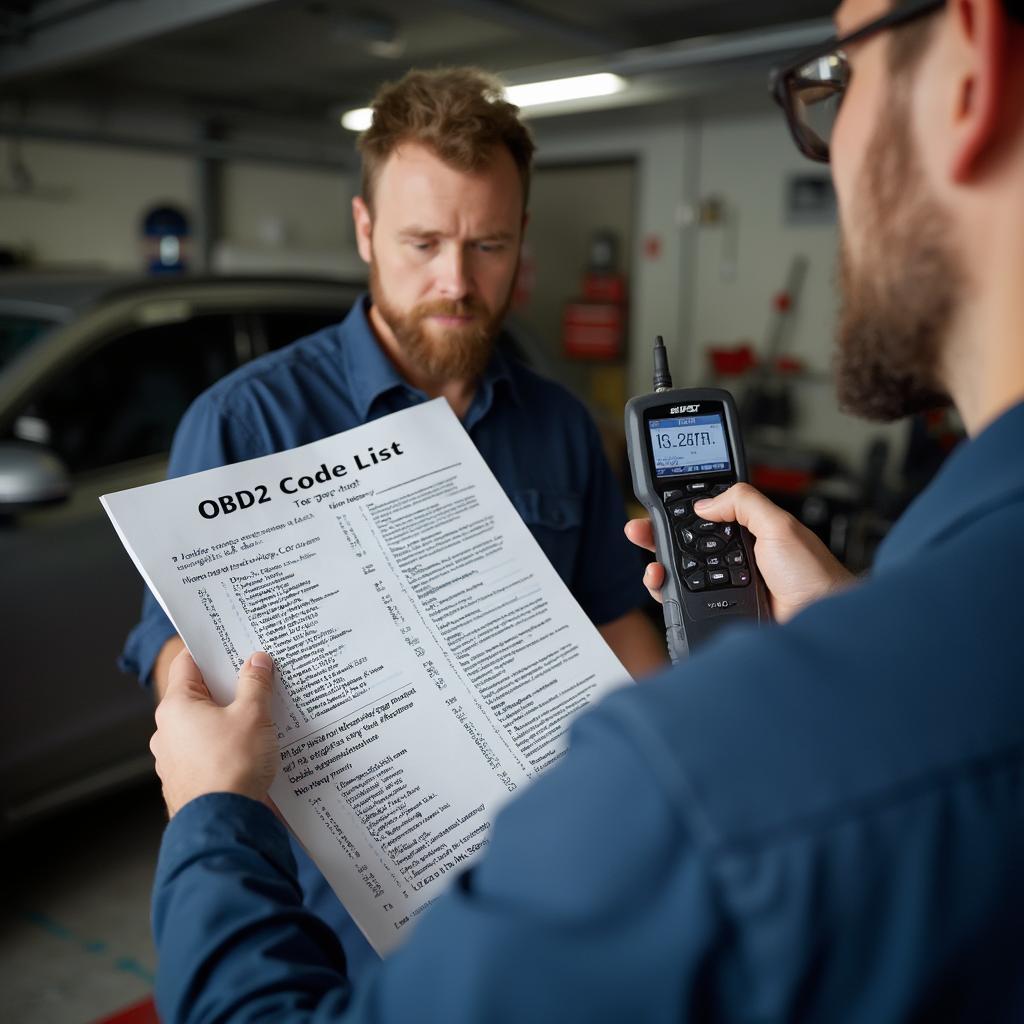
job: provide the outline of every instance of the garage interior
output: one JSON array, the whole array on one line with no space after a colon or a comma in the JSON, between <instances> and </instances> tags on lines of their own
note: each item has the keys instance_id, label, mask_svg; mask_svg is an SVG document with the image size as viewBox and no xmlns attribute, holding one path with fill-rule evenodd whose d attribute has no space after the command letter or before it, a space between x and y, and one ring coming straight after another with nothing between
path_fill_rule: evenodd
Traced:
<instances>
[{"instance_id":1,"label":"garage interior","mask_svg":"<svg viewBox=\"0 0 1024 1024\"><path fill-rule=\"evenodd\" d=\"M327 323L365 284L349 211L360 180L354 133L342 121L407 69L471 64L496 74L510 87L594 75L618 76L607 94L523 108L538 145L528 233L511 321L527 361L575 392L591 410L626 498L632 502L621 424L624 401L650 389L652 340L664 335L678 385L727 387L750 414L746 442L755 482L812 528L854 572L865 571L888 528L963 434L951 412L889 426L867 424L836 411L831 370L838 229L828 170L807 163L794 148L768 90L768 73L783 59L832 35L832 0L537 0L364 0L0 0L0 424L4 439L54 439L43 396L19 407L11 366L47 329L77 323L102 332L102 316L148 333L207 314L200 282L240 282L232 318L201 328L224 339L225 358L271 350ZM142 585L106 523L85 522L98 496L141 464L154 480L167 457L165 427L146 448L83 454L73 471L76 494L60 514L78 531L76 544L116 561L130 597L115 599L112 582L84 558L71 596L83 607L110 607L102 644L87 617L58 634L48 593L26 601L18 574L71 571L37 512L0 510L4 621L32 642L33 655L18 662L2 719L16 736L0 756L2 848L10 892L0 919L0 1018L24 1024L148 1021L155 959L148 929L149 889L164 816L146 745L150 700L117 666L118 637L132 626ZM80 703L69 703L44 741L30 736L46 709L47 675L64 671L70 653L93 644L82 656ZM245 304L244 280L284 282L272 310ZM611 302L587 294L594 273L617 283ZM611 335L587 327L594 305L612 318ZM100 724L92 684L116 711ZM306 281L307 291L285 297L289 281ZM182 292L147 292L154 281ZM197 389L223 372L214 365ZM41 754L55 770L38 774Z\"/></svg>"}]
</instances>

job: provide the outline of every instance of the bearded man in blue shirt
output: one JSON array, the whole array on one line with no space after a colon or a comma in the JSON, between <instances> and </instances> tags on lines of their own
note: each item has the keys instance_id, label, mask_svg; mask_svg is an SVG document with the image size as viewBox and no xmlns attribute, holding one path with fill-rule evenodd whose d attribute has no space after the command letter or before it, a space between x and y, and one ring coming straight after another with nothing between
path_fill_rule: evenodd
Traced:
<instances>
[{"instance_id":1,"label":"bearded man in blue shirt","mask_svg":"<svg viewBox=\"0 0 1024 1024\"><path fill-rule=\"evenodd\" d=\"M188 409L174 439L168 475L178 476L307 444L439 395L447 399L543 550L628 671L637 677L666 663L665 643L638 606L648 601L637 577L637 558L621 531L626 519L621 493L604 456L597 430L582 404L564 389L527 369L496 346L510 302L524 233L534 144L515 107L503 100L498 84L472 68L412 73L379 91L372 126L359 138L363 164L361 193L352 203L359 252L370 268L370 295L358 301L345 321L251 363L215 384ZM146 593L142 619L127 641L123 664L162 697L171 662L184 645L157 602ZM331 923L343 939L353 976L375 956L311 860L294 844L306 904Z\"/></svg>"},{"instance_id":2,"label":"bearded man in blue shirt","mask_svg":"<svg viewBox=\"0 0 1024 1024\"><path fill-rule=\"evenodd\" d=\"M153 745L170 812L154 894L159 1006L165 1021L535 1022L740 1021L864 1022L1024 1020L1020 925L1024 917L1024 678L1019 650L1024 618L1015 575L1024 557L1024 4L1016 0L844 0L836 15L838 38L781 71L774 86L797 144L809 157L832 161L842 220L844 308L839 332L838 387L847 407L887 420L952 396L971 437L885 539L870 579L855 582L790 518L742 484L698 508L702 517L747 524L780 625L724 633L689 661L640 686L622 689L577 721L568 755L498 816L487 851L421 918L405 946L353 986L333 936L301 907L286 837L262 802L275 764L267 655L255 654L242 671L236 703L216 708L187 654L174 662ZM830 99L839 112L830 133L815 113ZM650 527L635 523L634 540L647 542Z\"/></svg>"}]
</instances>

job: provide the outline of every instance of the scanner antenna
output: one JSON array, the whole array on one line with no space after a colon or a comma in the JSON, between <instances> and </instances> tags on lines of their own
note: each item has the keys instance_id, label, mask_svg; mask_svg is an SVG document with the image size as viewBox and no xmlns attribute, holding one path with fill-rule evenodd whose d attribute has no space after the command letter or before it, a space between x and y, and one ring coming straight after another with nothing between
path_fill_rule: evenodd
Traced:
<instances>
[{"instance_id":1,"label":"scanner antenna","mask_svg":"<svg viewBox=\"0 0 1024 1024\"><path fill-rule=\"evenodd\" d=\"M663 337L659 335L656 340L653 352L654 360L653 389L656 393L672 389L672 379L669 368L667 351L665 347Z\"/></svg>"}]
</instances>

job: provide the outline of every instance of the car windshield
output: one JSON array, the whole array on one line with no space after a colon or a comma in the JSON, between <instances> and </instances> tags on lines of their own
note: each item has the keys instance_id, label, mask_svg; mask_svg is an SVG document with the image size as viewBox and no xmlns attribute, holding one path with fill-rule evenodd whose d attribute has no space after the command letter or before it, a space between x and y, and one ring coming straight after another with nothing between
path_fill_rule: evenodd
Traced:
<instances>
[{"instance_id":1,"label":"car windshield","mask_svg":"<svg viewBox=\"0 0 1024 1024\"><path fill-rule=\"evenodd\" d=\"M0 312L0 373L4 370L12 361L44 334L56 325L57 321L26 315Z\"/></svg>"}]
</instances>

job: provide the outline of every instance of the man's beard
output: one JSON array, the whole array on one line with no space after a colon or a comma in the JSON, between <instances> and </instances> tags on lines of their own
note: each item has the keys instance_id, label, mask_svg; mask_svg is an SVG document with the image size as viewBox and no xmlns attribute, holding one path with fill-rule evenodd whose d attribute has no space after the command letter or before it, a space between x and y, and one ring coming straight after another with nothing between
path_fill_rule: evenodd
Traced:
<instances>
[{"instance_id":1,"label":"man's beard","mask_svg":"<svg viewBox=\"0 0 1024 1024\"><path fill-rule=\"evenodd\" d=\"M949 405L950 400L939 380L940 359L964 290L962 269L953 249L951 220L930 192L916 152L905 103L895 100L876 129L865 158L866 173L856 215L862 217L859 234L866 241L856 262L845 242L841 247L840 268L843 302L838 331L837 388L841 408L871 420L886 422L928 409Z\"/></svg>"},{"instance_id":2,"label":"man's beard","mask_svg":"<svg viewBox=\"0 0 1024 1024\"><path fill-rule=\"evenodd\" d=\"M380 315L392 332L404 355L427 378L434 381L475 379L482 373L490 358L494 343L511 302L512 290L498 310L492 312L476 300L453 301L439 300L421 303L406 311L399 310L389 302L382 286L377 265L371 262L370 284L371 298ZM472 316L472 322L442 329L429 327L428 319L435 316Z\"/></svg>"}]
</instances>

